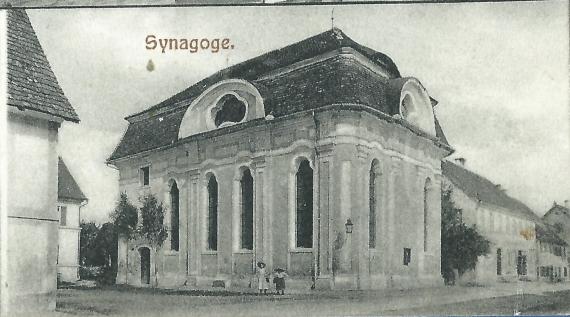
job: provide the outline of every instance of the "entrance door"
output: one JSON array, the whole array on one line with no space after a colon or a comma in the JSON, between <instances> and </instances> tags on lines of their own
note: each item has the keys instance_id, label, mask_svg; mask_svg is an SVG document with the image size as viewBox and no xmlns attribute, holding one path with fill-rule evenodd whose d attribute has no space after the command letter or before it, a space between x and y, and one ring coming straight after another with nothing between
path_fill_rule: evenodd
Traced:
<instances>
[{"instance_id":1,"label":"entrance door","mask_svg":"<svg viewBox=\"0 0 570 317\"><path fill-rule=\"evenodd\" d=\"M150 252L149 248L144 247L139 249L140 257L141 261L141 284L146 284L146 285L150 284Z\"/></svg>"}]
</instances>

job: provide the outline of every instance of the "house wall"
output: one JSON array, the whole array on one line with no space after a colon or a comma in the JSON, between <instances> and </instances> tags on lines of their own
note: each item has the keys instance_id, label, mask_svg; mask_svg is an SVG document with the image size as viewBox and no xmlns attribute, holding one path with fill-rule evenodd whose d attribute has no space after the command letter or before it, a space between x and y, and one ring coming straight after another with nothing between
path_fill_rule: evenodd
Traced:
<instances>
[{"instance_id":1,"label":"house wall","mask_svg":"<svg viewBox=\"0 0 570 317\"><path fill-rule=\"evenodd\" d=\"M317 276L317 287L332 288L358 288L415 287L441 284L440 269L440 217L441 159L445 152L400 125L384 121L369 113L352 111L325 111L312 115L306 113L243 128L231 127L207 137L196 137L176 147L151 153L145 156L115 162L120 172L120 187L134 203L144 193L153 192L169 207L169 182L174 178L180 191L180 251L170 251L168 239L163 249L151 260L157 269L160 285L212 285L213 280L223 280L226 285L248 285L253 276L253 262L264 261L270 270L279 267L287 269L293 286L310 287L313 274ZM301 158L308 159L313 169L313 248L297 249L294 242L295 188L295 174ZM239 200L239 176L244 167L250 168L254 179L254 251L237 249ZM218 251L205 250L207 178L211 174L215 175L219 185ZM119 246L119 270L118 283L140 285L140 258L138 250L146 242L134 240ZM369 173L373 159L379 160L381 169L377 215L377 247L373 251L368 248ZM432 180L428 202L428 249L424 252L423 245L424 230L423 195L425 182L428 177ZM150 164L150 186L140 186L139 168ZM411 263L403 265L403 248L412 248ZM346 234L345 223L349 217L354 224L352 233ZM170 217L165 217L168 227Z\"/></svg>"},{"instance_id":2,"label":"house wall","mask_svg":"<svg viewBox=\"0 0 570 317\"><path fill-rule=\"evenodd\" d=\"M491 284L501 281L512 281L520 279L526 279L535 280L537 257L536 249L535 224L531 221L517 215L512 211L508 211L500 207L476 202L466 195L458 187L453 187L453 193L452 198L458 208L462 209L462 219L468 225L475 225L477 229L484 237L490 241L490 253L485 256L480 256L475 270L464 274L461 279L461 283ZM517 258L519 249L527 256L527 273L524 277L517 275ZM497 275L497 249L501 249L501 274ZM454 186L446 179L446 185ZM528 232L529 236L524 235Z\"/></svg>"},{"instance_id":3,"label":"house wall","mask_svg":"<svg viewBox=\"0 0 570 317\"><path fill-rule=\"evenodd\" d=\"M22 114L9 109L7 146L9 155L8 160L8 202L8 216L7 248L7 274L4 278L8 285L7 289L9 306L8 311L29 311L51 309L55 308L58 220L56 208L57 190L57 170L58 162L56 146L59 123L50 122L46 119L32 117L33 112L27 111Z\"/></svg>"},{"instance_id":4,"label":"house wall","mask_svg":"<svg viewBox=\"0 0 570 317\"><path fill-rule=\"evenodd\" d=\"M72 282L79 280L79 258L80 232L81 232L79 215L80 203L59 201L57 206L63 206L67 207L67 216L65 227L60 220L59 229L59 239L58 250L57 267L58 277L61 281ZM61 213L58 216L61 221Z\"/></svg>"},{"instance_id":5,"label":"house wall","mask_svg":"<svg viewBox=\"0 0 570 317\"><path fill-rule=\"evenodd\" d=\"M567 261L567 251L565 247L559 246L562 250L561 255L556 255L552 249L556 246L553 244L541 241L537 241L536 246L537 259L538 259L536 266L536 275L537 279L545 281L555 281L557 280L566 281L570 280L569 265ZM545 271L541 272L541 266ZM547 268L551 268L549 273Z\"/></svg>"}]
</instances>

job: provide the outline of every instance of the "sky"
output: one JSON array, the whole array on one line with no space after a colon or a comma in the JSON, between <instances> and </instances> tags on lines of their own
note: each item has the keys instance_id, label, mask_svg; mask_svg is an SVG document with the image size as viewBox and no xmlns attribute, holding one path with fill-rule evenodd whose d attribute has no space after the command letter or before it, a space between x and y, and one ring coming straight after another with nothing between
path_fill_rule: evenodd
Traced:
<instances>
[{"instance_id":1,"label":"sky","mask_svg":"<svg viewBox=\"0 0 570 317\"><path fill-rule=\"evenodd\" d=\"M501 185L512 196L524 202L540 215L547 211L555 200L560 203L570 198L570 137L568 5L566 1L541 2L430 4L346 5L334 6L211 7L171 8L121 8L28 10L28 15L63 90L81 119L80 124L64 123L60 131L60 153L90 202L81 213L87 221L106 222L118 196L118 171L104 164L128 126L124 117L152 106L218 70L330 29L333 15L335 25L355 41L388 55L394 60L402 75L419 78L431 96L440 101L435 111L449 141L456 151L453 156L466 158L466 167ZM146 50L146 35L168 38L229 38L235 49L215 53L202 52ZM155 64L152 71L146 70L149 59Z\"/></svg>"}]
</instances>

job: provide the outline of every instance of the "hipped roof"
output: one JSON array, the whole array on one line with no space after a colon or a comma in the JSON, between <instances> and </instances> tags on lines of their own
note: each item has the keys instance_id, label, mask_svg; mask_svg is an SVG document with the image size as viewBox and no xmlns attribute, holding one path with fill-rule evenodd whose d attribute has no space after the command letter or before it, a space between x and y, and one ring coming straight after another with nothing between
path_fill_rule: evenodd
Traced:
<instances>
[{"instance_id":1,"label":"hipped roof","mask_svg":"<svg viewBox=\"0 0 570 317\"><path fill-rule=\"evenodd\" d=\"M129 125L121 141L110 157L110 161L142 152L175 144L178 140L178 133L182 119L190 103L209 87L217 82L228 79L242 79L248 81L258 89L264 101L266 115L270 113L276 118L299 112L316 109L332 105L342 108L351 105L367 106L390 116L398 113L400 87L408 78L402 78L394 62L387 56L357 43L351 39L339 29L335 28L283 48L264 54L222 70L202 80L179 93L143 111L128 117ZM381 68L387 73L387 79L352 60L337 58L331 58L287 73L275 75L276 70L317 56L347 48L356 51ZM449 146L441 128L436 120L436 135L442 144Z\"/></svg>"}]
</instances>

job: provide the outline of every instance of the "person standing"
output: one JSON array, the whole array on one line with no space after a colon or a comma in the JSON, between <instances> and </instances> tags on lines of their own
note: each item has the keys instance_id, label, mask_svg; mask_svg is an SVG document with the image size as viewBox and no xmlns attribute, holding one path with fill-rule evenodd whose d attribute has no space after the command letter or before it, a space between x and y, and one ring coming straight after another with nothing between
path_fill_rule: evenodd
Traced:
<instances>
[{"instance_id":1,"label":"person standing","mask_svg":"<svg viewBox=\"0 0 570 317\"><path fill-rule=\"evenodd\" d=\"M258 266L257 272L258 284L259 294L267 294L267 293L269 286L269 278L266 271L266 265L265 263L261 261L257 263L257 268Z\"/></svg>"},{"instance_id":2,"label":"person standing","mask_svg":"<svg viewBox=\"0 0 570 317\"><path fill-rule=\"evenodd\" d=\"M287 273L283 269L279 268L277 268L274 277L274 281L276 289L276 293L279 294L279 291L281 291L281 295L284 295L285 285L285 278L287 277Z\"/></svg>"}]
</instances>

